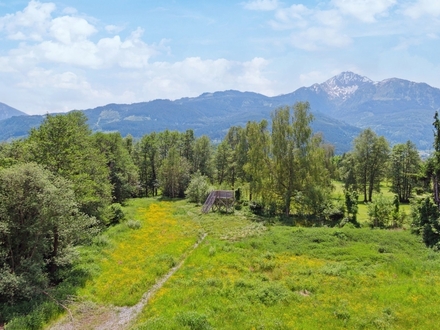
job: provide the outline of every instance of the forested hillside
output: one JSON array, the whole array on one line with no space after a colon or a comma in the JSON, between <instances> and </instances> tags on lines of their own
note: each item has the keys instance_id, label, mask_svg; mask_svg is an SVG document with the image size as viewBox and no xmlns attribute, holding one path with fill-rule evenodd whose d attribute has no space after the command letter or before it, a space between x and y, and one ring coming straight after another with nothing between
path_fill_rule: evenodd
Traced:
<instances>
[{"instance_id":1,"label":"forested hillside","mask_svg":"<svg viewBox=\"0 0 440 330\"><path fill-rule=\"evenodd\" d=\"M256 121L267 120L271 124L270 115L277 107L308 101L315 119L311 124L314 133L321 133L324 141L334 145L337 155L351 150L351 141L364 129L370 128L378 134L383 136L393 145L411 140L419 150L431 150L433 140L431 126L434 112L440 108L440 90L425 84L394 78L376 82L351 72L344 72L320 84L316 83L309 87L302 87L291 93L270 97L255 93L230 90L221 92L205 93L197 97L185 98L174 100L156 100L131 104L109 104L91 109L83 110L91 131L118 132L123 136L130 134L135 138L140 138L146 134L167 130L183 132L191 129L197 137L205 135L215 142L221 141L231 126L245 126L248 121ZM44 120L44 116L35 116L13 117L2 120L0 115L0 141L26 136L29 129L37 126Z\"/></svg>"}]
</instances>

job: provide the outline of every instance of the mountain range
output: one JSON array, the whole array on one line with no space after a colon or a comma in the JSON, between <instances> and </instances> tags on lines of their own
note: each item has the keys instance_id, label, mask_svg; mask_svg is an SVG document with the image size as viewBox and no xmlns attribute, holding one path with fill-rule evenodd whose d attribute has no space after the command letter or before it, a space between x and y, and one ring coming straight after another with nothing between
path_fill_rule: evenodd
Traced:
<instances>
[{"instance_id":1,"label":"mountain range","mask_svg":"<svg viewBox=\"0 0 440 330\"><path fill-rule=\"evenodd\" d=\"M147 133L166 129L183 131L192 128L197 136L205 134L215 141L221 140L231 126L244 126L250 120L258 121L265 119L270 120L270 113L279 106L292 105L298 101L309 101L315 119L311 126L315 132L321 132L327 142L334 144L338 153L350 151L353 138L364 128L371 127L378 135L384 135L391 144L402 143L411 140L422 150L431 149L433 140L432 123L434 114L440 107L440 89L425 84L394 78L376 82L352 72L344 72L320 84L315 84L309 87L302 87L291 93L272 97L250 92L229 91L206 93L194 98L184 98L173 101L169 100L160 100L131 104L110 104L92 109L83 110L87 117L91 129L95 131L118 131L124 136L128 134L139 137ZM4 111L0 103L0 141L25 136L31 127L35 127L43 120L44 116L22 116L25 114L10 107Z\"/></svg>"}]
</instances>

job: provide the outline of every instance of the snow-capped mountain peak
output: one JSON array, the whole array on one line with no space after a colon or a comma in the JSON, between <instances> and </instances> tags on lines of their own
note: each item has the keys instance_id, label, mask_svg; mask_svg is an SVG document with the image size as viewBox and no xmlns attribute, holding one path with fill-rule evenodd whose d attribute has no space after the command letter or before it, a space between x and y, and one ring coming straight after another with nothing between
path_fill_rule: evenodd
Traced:
<instances>
[{"instance_id":1,"label":"snow-capped mountain peak","mask_svg":"<svg viewBox=\"0 0 440 330\"><path fill-rule=\"evenodd\" d=\"M339 98L345 100L358 90L360 85L368 84L372 84L374 82L366 77L356 74L352 72L343 72L338 75L333 77L326 81L321 85L322 89L328 94L330 98L334 99Z\"/></svg>"}]
</instances>

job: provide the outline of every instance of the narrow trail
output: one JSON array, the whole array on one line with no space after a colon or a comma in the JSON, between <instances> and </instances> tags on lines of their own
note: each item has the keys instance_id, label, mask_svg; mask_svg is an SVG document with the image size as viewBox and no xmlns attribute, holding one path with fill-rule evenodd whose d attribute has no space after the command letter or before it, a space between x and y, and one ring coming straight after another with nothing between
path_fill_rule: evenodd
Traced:
<instances>
[{"instance_id":1,"label":"narrow trail","mask_svg":"<svg viewBox=\"0 0 440 330\"><path fill-rule=\"evenodd\" d=\"M82 313L71 320L68 320L67 317L62 321L50 327L50 329L65 330L93 329L98 330L120 330L127 329L137 318L140 313L150 300L175 272L179 270L191 253L203 242L207 235L206 232L193 246L191 249L184 254L181 261L175 266L169 270L169 272L162 277L143 295L141 299L136 305L129 307L111 307L109 308L98 306Z\"/></svg>"}]
</instances>

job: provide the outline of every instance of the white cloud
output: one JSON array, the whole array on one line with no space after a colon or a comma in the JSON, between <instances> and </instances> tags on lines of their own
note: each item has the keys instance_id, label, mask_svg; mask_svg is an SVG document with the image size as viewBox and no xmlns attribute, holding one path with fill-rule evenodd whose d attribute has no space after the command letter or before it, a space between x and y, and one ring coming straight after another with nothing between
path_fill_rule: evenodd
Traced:
<instances>
[{"instance_id":1,"label":"white cloud","mask_svg":"<svg viewBox=\"0 0 440 330\"><path fill-rule=\"evenodd\" d=\"M51 20L51 15L55 8L55 4L51 3L41 3L35 0L31 0L26 8L22 11L17 12L14 14L10 14L0 17L0 31L5 31L8 37L12 39L17 39L18 35L23 40L27 39L34 40L42 40L44 35L46 32Z\"/></svg>"},{"instance_id":2,"label":"white cloud","mask_svg":"<svg viewBox=\"0 0 440 330\"><path fill-rule=\"evenodd\" d=\"M371 23L376 21L376 16L386 15L389 8L396 4L396 0L332 0L332 3L344 14L350 15L362 21Z\"/></svg>"},{"instance_id":3,"label":"white cloud","mask_svg":"<svg viewBox=\"0 0 440 330\"><path fill-rule=\"evenodd\" d=\"M75 42L79 42L87 40L91 35L97 32L96 28L90 24L84 19L70 16L62 16L52 20L50 28L50 35L54 38L59 42L67 45Z\"/></svg>"},{"instance_id":4,"label":"white cloud","mask_svg":"<svg viewBox=\"0 0 440 330\"><path fill-rule=\"evenodd\" d=\"M351 43L351 39L343 30L344 25L343 20L338 10L332 9L327 10L311 9L301 4L296 4L286 8L281 8L276 11L274 18L269 23L272 28L276 30L292 31L289 38L290 44L297 48L309 51L314 51L329 47L334 48L344 47Z\"/></svg>"},{"instance_id":5,"label":"white cloud","mask_svg":"<svg viewBox=\"0 0 440 330\"><path fill-rule=\"evenodd\" d=\"M279 5L278 0L253 0L255 1L250 1L244 4L244 8L249 9L247 10L267 11L271 11L277 9Z\"/></svg>"},{"instance_id":6,"label":"white cloud","mask_svg":"<svg viewBox=\"0 0 440 330\"><path fill-rule=\"evenodd\" d=\"M242 62L223 59L203 59L199 57L189 57L179 61L154 61L154 57L160 53L171 54L168 40L164 39L154 44L148 44L142 41L144 30L139 27L124 38L117 34L122 28L112 25L107 25L100 31L92 18L76 17L76 10L70 8L56 17L54 5L31 1L23 11L0 17L0 34L22 41L0 58L0 96L4 102L10 94L18 93L29 96L16 103L17 107L29 113L39 113L70 110L76 108L87 108L113 102L131 103L158 98L178 98L186 96L196 96L204 92L226 89L250 90L270 95L274 94L271 81L265 77L265 69L268 63L264 58L257 58ZM109 32L115 35L109 37L104 36Z\"/></svg>"},{"instance_id":7,"label":"white cloud","mask_svg":"<svg viewBox=\"0 0 440 330\"><path fill-rule=\"evenodd\" d=\"M417 19L423 16L433 16L435 17L440 16L440 2L435 0L417 0L406 8L404 12L405 14L406 15L414 19Z\"/></svg>"},{"instance_id":8,"label":"white cloud","mask_svg":"<svg viewBox=\"0 0 440 330\"><path fill-rule=\"evenodd\" d=\"M63 14L69 15L73 15L78 13L78 10L77 12L76 8L71 7L68 7L64 8L62 12L63 12Z\"/></svg>"},{"instance_id":9,"label":"white cloud","mask_svg":"<svg viewBox=\"0 0 440 330\"><path fill-rule=\"evenodd\" d=\"M343 24L343 20L341 16L337 10L323 10L319 11L315 11L314 16L319 23L325 26L330 26L336 28L340 28Z\"/></svg>"},{"instance_id":10,"label":"white cloud","mask_svg":"<svg viewBox=\"0 0 440 330\"><path fill-rule=\"evenodd\" d=\"M400 38L398 45L392 48L392 50L399 51L406 50L411 47L420 45L421 44L421 40L418 38L410 38L406 37L404 38Z\"/></svg>"}]
</instances>

